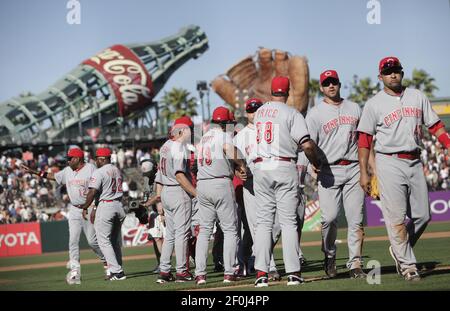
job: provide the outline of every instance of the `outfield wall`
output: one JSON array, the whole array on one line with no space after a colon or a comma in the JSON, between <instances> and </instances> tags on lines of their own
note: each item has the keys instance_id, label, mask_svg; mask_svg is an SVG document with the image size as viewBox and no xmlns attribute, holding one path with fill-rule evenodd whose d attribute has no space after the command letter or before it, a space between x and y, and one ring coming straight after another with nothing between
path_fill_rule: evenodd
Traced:
<instances>
[{"instance_id":1,"label":"outfield wall","mask_svg":"<svg viewBox=\"0 0 450 311\"><path fill-rule=\"evenodd\" d=\"M5 257L27 255L34 255L43 253L68 250L69 233L68 228L68 221L22 223L16 224L0 225L0 257ZM140 246L150 244L148 240L148 231L146 225L140 225L138 221L132 213L126 216L122 229L123 246ZM450 191L429 192L430 205L432 217L432 222L445 221L450 221ZM384 222L381 211L381 206L380 201L376 201L371 198L366 198L365 202L366 206L365 213L364 224L369 227L378 226L383 226ZM305 221L303 231L320 231L320 207L318 201L309 201L306 206L305 213ZM345 227L346 223L343 211L341 211L338 220L339 227ZM83 233L80 239L80 248L84 249L88 248L88 244Z\"/></svg>"}]
</instances>

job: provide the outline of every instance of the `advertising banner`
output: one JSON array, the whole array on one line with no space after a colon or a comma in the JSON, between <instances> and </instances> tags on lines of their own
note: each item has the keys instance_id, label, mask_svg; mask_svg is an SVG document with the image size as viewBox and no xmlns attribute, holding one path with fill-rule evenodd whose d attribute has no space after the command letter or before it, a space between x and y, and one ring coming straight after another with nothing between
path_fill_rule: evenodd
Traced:
<instances>
[{"instance_id":1,"label":"advertising banner","mask_svg":"<svg viewBox=\"0 0 450 311\"><path fill-rule=\"evenodd\" d=\"M450 191L439 191L435 192L429 192L429 198L431 213L432 217L431 222L445 221L450 221ZM381 209L381 201L374 200L370 197L366 197L365 202L367 218L367 226L384 226L384 221Z\"/></svg>"},{"instance_id":2,"label":"advertising banner","mask_svg":"<svg viewBox=\"0 0 450 311\"><path fill-rule=\"evenodd\" d=\"M0 257L41 254L42 252L42 245L40 229L40 225L37 221L32 223L22 223L16 224L0 225Z\"/></svg>"}]
</instances>

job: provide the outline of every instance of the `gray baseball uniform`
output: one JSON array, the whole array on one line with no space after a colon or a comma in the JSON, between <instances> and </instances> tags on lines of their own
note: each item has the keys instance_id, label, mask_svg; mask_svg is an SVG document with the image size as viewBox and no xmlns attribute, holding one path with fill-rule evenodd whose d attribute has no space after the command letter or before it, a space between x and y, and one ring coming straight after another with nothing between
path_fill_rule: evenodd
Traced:
<instances>
[{"instance_id":1,"label":"gray baseball uniform","mask_svg":"<svg viewBox=\"0 0 450 311\"><path fill-rule=\"evenodd\" d=\"M364 234L363 223L364 193L359 184L358 148L356 131L361 114L361 109L357 104L344 99L339 105L329 104L323 101L309 111L306 120L311 139L315 141L320 151L323 165L318 176L318 188L322 222L322 250L328 258L336 257L337 218L339 211L344 208L348 226L348 233L347 237L349 253L348 269L362 268L362 259L361 254Z\"/></svg>"},{"instance_id":2,"label":"gray baseball uniform","mask_svg":"<svg viewBox=\"0 0 450 311\"><path fill-rule=\"evenodd\" d=\"M415 159L404 159L398 157L398 153L418 152L421 145L422 125L429 127L438 122L439 118L432 108L428 99L421 91L410 88L406 88L400 96L392 96L382 90L366 102L358 128L358 131L374 135L376 156L375 157L377 174L380 192L381 206L385 223L392 248L403 270L415 268L416 259L412 249L424 230L431 216L428 198L428 192L423 170L423 166L419 158ZM404 223L407 216L411 219L405 227Z\"/></svg>"},{"instance_id":3,"label":"gray baseball uniform","mask_svg":"<svg viewBox=\"0 0 450 311\"><path fill-rule=\"evenodd\" d=\"M217 217L224 235L224 274L233 276L234 272L233 266L235 262L237 251L238 236L237 231L237 207L232 179L233 173L232 165L223 152L223 146L226 144L233 145L233 141L231 135L225 132L219 127L215 125L211 125L211 129L203 136L198 147L198 172L197 176L198 180L197 184L200 224L200 231L197 239L196 250L196 275L206 275L206 266L208 254L208 242L213 230L214 224Z\"/></svg>"},{"instance_id":4,"label":"gray baseball uniform","mask_svg":"<svg viewBox=\"0 0 450 311\"><path fill-rule=\"evenodd\" d=\"M244 206L245 214L249 227L253 243L252 248L252 255L255 256L256 224L256 208L255 195L253 187L253 174L255 166L253 162L257 157L256 148L257 147L256 140L256 130L254 125L249 124L240 131L237 134L234 138L234 145L240 150L246 161L247 167L247 179L244 183L243 192ZM275 217L274 225L272 233L274 245L278 240L281 233L281 228L279 224L278 217ZM277 270L273 254L272 253L270 264L270 271L272 272Z\"/></svg>"},{"instance_id":5,"label":"gray baseball uniform","mask_svg":"<svg viewBox=\"0 0 450 311\"><path fill-rule=\"evenodd\" d=\"M298 173L296 167L298 145L310 139L304 118L297 110L280 102L269 102L259 108L255 114L255 123L257 130L257 156L262 159L256 163L254 174L254 187L257 206L257 221L255 255L256 255L255 268L260 271L268 272L271 255L272 235L272 229L276 212L277 210L283 237L282 241L283 257L286 273L300 272L298 229L296 218L299 201L298 180Z\"/></svg>"},{"instance_id":6,"label":"gray baseball uniform","mask_svg":"<svg viewBox=\"0 0 450 311\"><path fill-rule=\"evenodd\" d=\"M160 159L156 182L162 184L161 200L164 210L166 222L166 233L163 244L160 261L160 270L164 273L169 273L171 269L171 256L175 247L176 263L176 271L181 274L187 270L187 266L188 244L191 233L191 217L192 215L191 198L181 186L176 179L176 173L183 172L190 181L191 175L189 165L187 146L177 141L169 140L160 148Z\"/></svg>"},{"instance_id":7,"label":"gray baseball uniform","mask_svg":"<svg viewBox=\"0 0 450 311\"><path fill-rule=\"evenodd\" d=\"M54 176L57 183L62 185L66 185L67 192L70 199L68 223L69 227L69 250L70 266L71 270L80 270L80 256L79 243L81 232L84 231L88 244L101 260L106 263L105 259L99 247L94 227L89 220L89 218L92 208L88 208L88 216L86 221L82 216L82 209L75 207L85 203L90 179L96 167L90 163L86 163L79 169L75 171L69 166L58 172Z\"/></svg>"},{"instance_id":8,"label":"gray baseball uniform","mask_svg":"<svg viewBox=\"0 0 450 311\"><path fill-rule=\"evenodd\" d=\"M96 214L94 225L100 248L106 259L110 273L118 273L123 272L122 263L121 240L121 230L122 224L125 218L125 214L121 200L123 195L122 184L122 176L120 170L112 164L106 164L94 172L89 183L89 188L93 188L100 192L99 203Z\"/></svg>"}]
</instances>

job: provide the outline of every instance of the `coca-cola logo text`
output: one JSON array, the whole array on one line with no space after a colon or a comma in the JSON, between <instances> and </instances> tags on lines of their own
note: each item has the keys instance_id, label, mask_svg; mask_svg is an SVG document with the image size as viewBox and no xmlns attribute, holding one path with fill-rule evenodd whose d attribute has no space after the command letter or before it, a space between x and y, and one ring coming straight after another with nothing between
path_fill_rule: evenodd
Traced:
<instances>
[{"instance_id":1,"label":"coca-cola logo text","mask_svg":"<svg viewBox=\"0 0 450 311\"><path fill-rule=\"evenodd\" d=\"M137 109L144 102L148 102L152 97L152 83L151 78L145 67L134 53L126 47L121 45L116 45L103 51L83 63L93 66L101 72L110 83L116 94L121 115L125 114L129 111Z\"/></svg>"}]
</instances>

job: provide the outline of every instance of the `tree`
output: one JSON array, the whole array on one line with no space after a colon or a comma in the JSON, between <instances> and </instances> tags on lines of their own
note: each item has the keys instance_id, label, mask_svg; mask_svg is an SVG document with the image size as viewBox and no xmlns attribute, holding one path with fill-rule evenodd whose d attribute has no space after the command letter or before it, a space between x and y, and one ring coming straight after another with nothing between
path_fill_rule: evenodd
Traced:
<instances>
[{"instance_id":1,"label":"tree","mask_svg":"<svg viewBox=\"0 0 450 311\"><path fill-rule=\"evenodd\" d=\"M315 79L311 79L309 83L309 106L312 107L315 105L315 99L318 94L319 94L320 90L320 85L319 80Z\"/></svg>"},{"instance_id":2,"label":"tree","mask_svg":"<svg viewBox=\"0 0 450 311\"><path fill-rule=\"evenodd\" d=\"M361 79L356 75L353 75L353 81L350 87L350 95L348 96L349 100L353 101L363 106L367 100L378 92L381 89L379 81L374 85L369 77Z\"/></svg>"},{"instance_id":3,"label":"tree","mask_svg":"<svg viewBox=\"0 0 450 311\"><path fill-rule=\"evenodd\" d=\"M430 76L425 70L421 69L414 69L412 73L412 79L406 79L408 78L403 79L403 83L402 84L407 87L410 87L418 89L425 93L428 97L432 98L434 97L433 92L439 88L434 84L435 79Z\"/></svg>"},{"instance_id":4,"label":"tree","mask_svg":"<svg viewBox=\"0 0 450 311\"><path fill-rule=\"evenodd\" d=\"M197 99L190 94L186 89L178 88L173 88L173 89L165 93L161 100L161 116L165 118L168 121L174 120L180 117L185 115L190 116L196 116L197 114L196 107L197 103Z\"/></svg>"}]
</instances>

